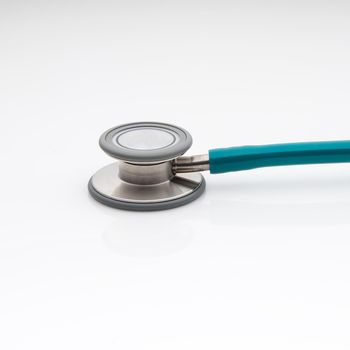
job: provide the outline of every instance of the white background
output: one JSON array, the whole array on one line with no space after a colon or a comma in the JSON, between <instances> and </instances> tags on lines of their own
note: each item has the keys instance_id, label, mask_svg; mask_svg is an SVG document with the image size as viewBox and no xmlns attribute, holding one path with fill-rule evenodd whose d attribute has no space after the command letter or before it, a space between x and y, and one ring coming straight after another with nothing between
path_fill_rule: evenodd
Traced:
<instances>
[{"instance_id":1,"label":"white background","mask_svg":"<svg viewBox=\"0 0 350 350\"><path fill-rule=\"evenodd\" d=\"M211 148L238 145L296 141L350 139L350 2L344 1L0 1L0 150L1 168L0 223L0 348L5 350L20 349L138 349L350 349L350 165L311 166L267 169L221 175L206 175L207 189L205 195L190 205L165 212L137 213L114 210L98 204L88 196L87 181L96 170L112 161L98 147L97 138L107 128L126 122L149 120L173 123L188 129L195 139L191 154L204 153Z\"/></svg>"}]
</instances>

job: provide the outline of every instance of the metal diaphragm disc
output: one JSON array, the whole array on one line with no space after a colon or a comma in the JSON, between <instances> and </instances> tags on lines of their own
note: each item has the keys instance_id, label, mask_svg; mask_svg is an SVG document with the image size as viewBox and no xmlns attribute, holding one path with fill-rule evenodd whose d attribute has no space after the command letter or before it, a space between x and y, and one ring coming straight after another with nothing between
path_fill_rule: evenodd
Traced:
<instances>
[{"instance_id":1,"label":"metal diaphragm disc","mask_svg":"<svg viewBox=\"0 0 350 350\"><path fill-rule=\"evenodd\" d=\"M185 153L190 147L192 143L192 136L184 129L174 125L156 122L136 122L117 126L108 130L101 135L99 142L101 148L109 155L117 159L129 162L159 162L173 159Z\"/></svg>"},{"instance_id":2,"label":"metal diaphragm disc","mask_svg":"<svg viewBox=\"0 0 350 350\"><path fill-rule=\"evenodd\" d=\"M92 176L89 182L89 191L93 198L105 205L115 208L139 211L148 211L174 208L188 203L196 199L204 192L205 186L205 178L199 173L189 173L177 175L168 181L153 185L139 185L126 182L120 179L118 175L118 164L114 163L104 167Z\"/></svg>"}]
</instances>

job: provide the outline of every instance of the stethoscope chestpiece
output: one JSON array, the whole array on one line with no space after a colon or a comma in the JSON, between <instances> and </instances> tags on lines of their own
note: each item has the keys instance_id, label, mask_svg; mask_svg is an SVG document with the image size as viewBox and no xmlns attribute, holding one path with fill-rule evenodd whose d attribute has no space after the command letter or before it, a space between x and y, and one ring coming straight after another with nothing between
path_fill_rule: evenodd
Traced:
<instances>
[{"instance_id":1,"label":"stethoscope chestpiece","mask_svg":"<svg viewBox=\"0 0 350 350\"><path fill-rule=\"evenodd\" d=\"M153 122L141 122L121 125L108 130L101 135L99 142L100 146L109 156L116 158L118 162L105 166L92 176L89 182L89 191L93 198L102 203L111 207L130 210L145 211L168 209L180 206L188 203L199 197L205 189L205 181L202 175L196 172L176 174L174 165L175 159L183 155L192 146L192 137L185 129L169 124Z\"/></svg>"}]
</instances>

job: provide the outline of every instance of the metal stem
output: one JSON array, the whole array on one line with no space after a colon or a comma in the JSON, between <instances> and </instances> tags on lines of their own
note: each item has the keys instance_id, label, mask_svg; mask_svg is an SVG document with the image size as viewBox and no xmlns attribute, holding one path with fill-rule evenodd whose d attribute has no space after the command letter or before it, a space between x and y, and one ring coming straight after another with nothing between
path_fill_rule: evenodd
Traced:
<instances>
[{"instance_id":1,"label":"metal stem","mask_svg":"<svg viewBox=\"0 0 350 350\"><path fill-rule=\"evenodd\" d=\"M119 178L124 181L131 184L140 185L153 185L162 183L171 180L174 176L172 169L172 162L170 161L159 163L138 164L119 161Z\"/></svg>"},{"instance_id":2,"label":"metal stem","mask_svg":"<svg viewBox=\"0 0 350 350\"><path fill-rule=\"evenodd\" d=\"M201 155L187 156L183 156L176 158L173 162L173 171L175 174L178 173L182 173L197 172L209 170L209 158L207 154L203 154Z\"/></svg>"}]
</instances>

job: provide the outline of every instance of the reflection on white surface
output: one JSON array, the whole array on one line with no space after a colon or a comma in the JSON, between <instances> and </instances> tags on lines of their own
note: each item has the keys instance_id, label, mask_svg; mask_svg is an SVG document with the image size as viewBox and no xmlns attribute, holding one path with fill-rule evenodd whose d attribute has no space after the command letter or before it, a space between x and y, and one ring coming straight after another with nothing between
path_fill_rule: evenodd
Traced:
<instances>
[{"instance_id":1,"label":"reflection on white surface","mask_svg":"<svg viewBox=\"0 0 350 350\"><path fill-rule=\"evenodd\" d=\"M111 224L102 234L103 239L110 250L114 253L131 257L148 258L171 255L176 252L180 252L190 245L194 234L192 230L190 222L186 220L183 222L172 222L164 216L159 216L146 213L134 213L135 217L126 216L122 216ZM134 222L139 219L142 223L141 225ZM140 217L136 218L137 214Z\"/></svg>"},{"instance_id":2,"label":"reflection on white surface","mask_svg":"<svg viewBox=\"0 0 350 350\"><path fill-rule=\"evenodd\" d=\"M304 204L272 203L246 202L241 202L228 199L214 199L209 201L209 207L215 206L222 209L219 215L215 217L209 216L218 227L222 226L249 227L255 228L272 227L282 227L286 225L290 227L295 227L348 225L350 224L350 202L343 202L315 203Z\"/></svg>"},{"instance_id":3,"label":"reflection on white surface","mask_svg":"<svg viewBox=\"0 0 350 350\"><path fill-rule=\"evenodd\" d=\"M209 219L214 216L209 215L212 207L217 209L214 221L219 226L228 226L260 228L267 227L282 227L288 224L288 227L350 225L350 173L347 166L342 165L337 167L323 166L302 167L290 169L271 169L248 173L231 174L222 179L210 179L208 186L208 194L209 208L202 208L208 212L204 217Z\"/></svg>"},{"instance_id":4,"label":"reflection on white surface","mask_svg":"<svg viewBox=\"0 0 350 350\"><path fill-rule=\"evenodd\" d=\"M103 231L102 236L104 242L112 252L122 256L136 257L141 259L165 256L180 252L190 246L195 237L202 236L204 231L215 232L218 238L227 231L231 237L226 236L227 242L233 243L240 230L251 229L262 235L266 234L269 229L280 228L312 229L342 226L346 227L350 225L350 182L346 174L323 167L320 174L308 174L307 170L297 169L291 170L293 176L288 176L288 170L274 169L277 174L271 176L271 172L262 172L254 174L244 173L232 174L220 181L216 175L214 180L211 175L206 174L209 181L206 194L194 202L179 208L168 211L145 213L129 212L107 209L110 218L114 218L118 212L118 219L111 222ZM104 207L97 203L95 208L104 211ZM313 172L315 168L310 168L309 172Z\"/></svg>"}]
</instances>

